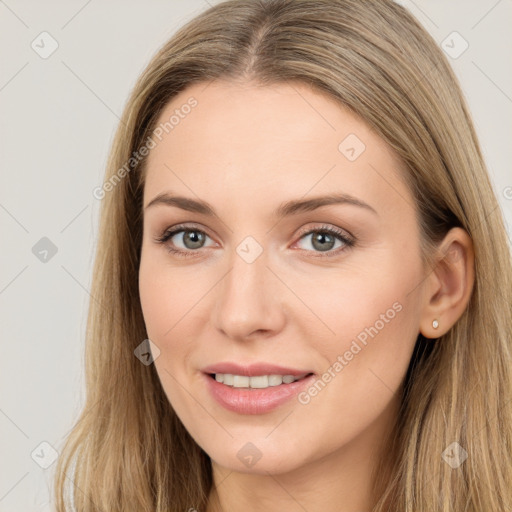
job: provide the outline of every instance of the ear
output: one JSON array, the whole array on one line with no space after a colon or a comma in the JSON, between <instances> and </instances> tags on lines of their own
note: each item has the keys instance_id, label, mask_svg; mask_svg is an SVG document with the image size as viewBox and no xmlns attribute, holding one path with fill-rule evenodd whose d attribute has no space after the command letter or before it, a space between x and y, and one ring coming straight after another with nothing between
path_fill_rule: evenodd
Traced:
<instances>
[{"instance_id":1,"label":"ear","mask_svg":"<svg viewBox=\"0 0 512 512\"><path fill-rule=\"evenodd\" d=\"M420 324L420 333L427 338L437 338L446 333L462 315L470 299L474 283L474 253L473 244L470 236L464 229L457 227L451 229L440 244L436 252L434 268L426 278L424 300ZM436 319L440 326L436 330L432 323Z\"/></svg>"}]
</instances>

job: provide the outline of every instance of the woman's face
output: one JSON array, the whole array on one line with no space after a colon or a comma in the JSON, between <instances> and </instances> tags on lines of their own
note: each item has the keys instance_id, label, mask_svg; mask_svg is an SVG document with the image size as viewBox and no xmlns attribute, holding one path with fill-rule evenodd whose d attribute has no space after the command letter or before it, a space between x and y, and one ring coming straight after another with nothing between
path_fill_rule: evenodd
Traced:
<instances>
[{"instance_id":1,"label":"woman's face","mask_svg":"<svg viewBox=\"0 0 512 512\"><path fill-rule=\"evenodd\" d=\"M419 330L423 287L418 228L413 198L400 176L406 171L389 147L361 120L324 95L300 84L267 86L219 82L195 84L174 98L162 113L150 145L144 194L144 230L139 280L141 303L149 339L157 346L155 366L168 399L187 430L218 466L241 472L283 473L342 455L355 466L374 457L397 412L400 389Z\"/></svg>"}]
</instances>

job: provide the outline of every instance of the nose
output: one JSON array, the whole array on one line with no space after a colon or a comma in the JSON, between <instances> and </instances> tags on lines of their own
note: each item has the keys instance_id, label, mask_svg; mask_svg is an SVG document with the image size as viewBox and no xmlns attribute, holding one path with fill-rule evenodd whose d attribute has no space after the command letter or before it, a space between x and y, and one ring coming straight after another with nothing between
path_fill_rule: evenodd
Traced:
<instances>
[{"instance_id":1,"label":"nose","mask_svg":"<svg viewBox=\"0 0 512 512\"><path fill-rule=\"evenodd\" d=\"M283 301L285 297L284 286L267 266L268 262L264 251L254 262L248 263L235 252L231 260L231 269L216 288L215 304L212 319L216 328L226 336L234 340L240 341L257 337L270 337L283 329L286 319L286 314Z\"/></svg>"}]
</instances>

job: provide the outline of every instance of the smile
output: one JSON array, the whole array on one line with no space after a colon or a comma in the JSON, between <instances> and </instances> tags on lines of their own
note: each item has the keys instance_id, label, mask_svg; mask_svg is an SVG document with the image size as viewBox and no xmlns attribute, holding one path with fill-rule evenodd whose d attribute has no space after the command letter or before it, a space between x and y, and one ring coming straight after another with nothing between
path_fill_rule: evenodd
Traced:
<instances>
[{"instance_id":1,"label":"smile","mask_svg":"<svg viewBox=\"0 0 512 512\"><path fill-rule=\"evenodd\" d=\"M290 401L315 381L315 375L310 372L266 364L241 365L230 363L222 363L202 369L202 373L205 385L211 397L226 410L239 414L252 415L268 413Z\"/></svg>"},{"instance_id":2,"label":"smile","mask_svg":"<svg viewBox=\"0 0 512 512\"><path fill-rule=\"evenodd\" d=\"M213 376L217 382L236 388L242 388L265 389L265 388L278 386L283 384L290 384L303 378L308 374L304 374L300 376L270 374L272 375L249 376L218 373Z\"/></svg>"}]
</instances>

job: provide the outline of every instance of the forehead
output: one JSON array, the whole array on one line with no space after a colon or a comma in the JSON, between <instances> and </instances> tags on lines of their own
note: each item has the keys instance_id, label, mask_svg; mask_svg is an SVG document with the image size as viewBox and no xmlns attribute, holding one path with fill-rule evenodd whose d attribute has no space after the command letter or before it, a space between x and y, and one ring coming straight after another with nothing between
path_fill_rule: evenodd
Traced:
<instances>
[{"instance_id":1,"label":"forehead","mask_svg":"<svg viewBox=\"0 0 512 512\"><path fill-rule=\"evenodd\" d=\"M351 194L370 203L380 203L380 208L395 211L409 207L414 202L402 178L405 168L391 148L360 118L325 94L299 83L286 83L267 86L217 81L209 83L194 84L172 99L161 113L153 137L156 144L148 156L145 190L145 204L156 194L166 191L197 196L209 202L249 208L259 202L259 206L305 195L338 192Z\"/></svg>"}]
</instances>

